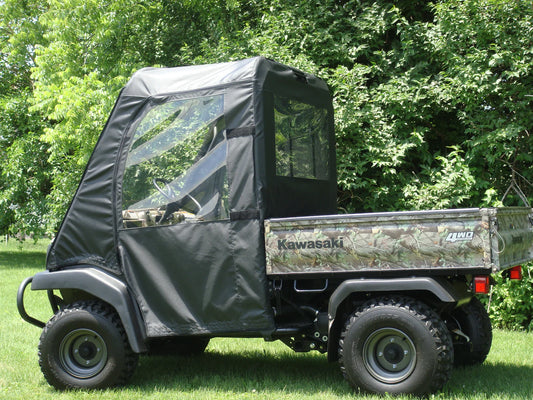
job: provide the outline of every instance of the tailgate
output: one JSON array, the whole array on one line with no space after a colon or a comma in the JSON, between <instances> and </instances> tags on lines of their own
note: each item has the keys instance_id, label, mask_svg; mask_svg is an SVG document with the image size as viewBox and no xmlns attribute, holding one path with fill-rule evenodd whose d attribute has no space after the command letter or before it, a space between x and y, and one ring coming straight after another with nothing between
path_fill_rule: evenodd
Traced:
<instances>
[{"instance_id":1,"label":"tailgate","mask_svg":"<svg viewBox=\"0 0 533 400\"><path fill-rule=\"evenodd\" d=\"M492 252L492 261L494 265L494 270L501 270L533 260L533 209L524 207L508 207L504 208L482 209L489 217L491 226L492 236L491 242Z\"/></svg>"}]
</instances>

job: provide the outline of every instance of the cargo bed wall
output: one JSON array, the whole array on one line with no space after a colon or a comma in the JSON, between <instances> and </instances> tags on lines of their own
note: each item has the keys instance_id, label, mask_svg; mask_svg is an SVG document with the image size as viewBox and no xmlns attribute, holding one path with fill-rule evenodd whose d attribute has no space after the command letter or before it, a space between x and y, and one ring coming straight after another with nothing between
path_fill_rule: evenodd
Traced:
<instances>
[{"instance_id":1,"label":"cargo bed wall","mask_svg":"<svg viewBox=\"0 0 533 400\"><path fill-rule=\"evenodd\" d=\"M500 269L504 269L533 260L533 209L523 207L509 207L503 208L486 209L486 213L488 214L491 221L492 230L493 234L491 239L492 255L492 261L496 270Z\"/></svg>"},{"instance_id":2,"label":"cargo bed wall","mask_svg":"<svg viewBox=\"0 0 533 400\"><path fill-rule=\"evenodd\" d=\"M340 215L320 217L277 219L265 221L265 239L267 262L267 274L274 275L313 273L331 273L365 271L438 270L484 269L489 271L509 266L518 258L524 260L533 258L533 228L531 224L531 209L520 209L511 212L506 209L469 209ZM517 242L518 246L501 247L509 240ZM508 226L506 231L495 233L494 228ZM499 212L504 222L498 223Z\"/></svg>"}]
</instances>

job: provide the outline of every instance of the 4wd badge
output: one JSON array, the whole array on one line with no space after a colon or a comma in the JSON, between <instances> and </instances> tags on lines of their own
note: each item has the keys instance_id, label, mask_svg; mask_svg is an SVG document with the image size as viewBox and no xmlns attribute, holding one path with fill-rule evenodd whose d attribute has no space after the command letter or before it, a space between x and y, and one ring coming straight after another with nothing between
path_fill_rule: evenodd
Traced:
<instances>
[{"instance_id":1,"label":"4wd badge","mask_svg":"<svg viewBox=\"0 0 533 400\"><path fill-rule=\"evenodd\" d=\"M474 236L474 232L472 231L466 231L462 232L452 232L448 234L446 238L446 242L450 242L453 243L459 241L472 241Z\"/></svg>"}]
</instances>

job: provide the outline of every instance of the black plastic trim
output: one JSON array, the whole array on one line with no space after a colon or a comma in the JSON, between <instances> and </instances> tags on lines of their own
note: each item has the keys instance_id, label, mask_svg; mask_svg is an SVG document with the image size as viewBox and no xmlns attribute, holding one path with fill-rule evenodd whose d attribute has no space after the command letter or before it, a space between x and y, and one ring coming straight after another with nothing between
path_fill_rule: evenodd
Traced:
<instances>
[{"instance_id":1,"label":"black plastic trim","mask_svg":"<svg viewBox=\"0 0 533 400\"><path fill-rule=\"evenodd\" d=\"M347 280L340 284L330 297L328 311L330 321L334 320L339 306L351 293L366 292L373 293L376 292L395 292L424 291L432 293L441 301L445 303L454 303L461 300L461 296L455 292L452 286L432 278L426 277L414 277L410 278L374 279L367 279Z\"/></svg>"},{"instance_id":2,"label":"black plastic trim","mask_svg":"<svg viewBox=\"0 0 533 400\"><path fill-rule=\"evenodd\" d=\"M383 270L376 269L368 270L313 272L272 273L266 274L270 280L282 279L287 280L324 279L330 279L347 280L369 278L378 278L389 279L433 276L434 277L450 277L470 275L490 275L493 269L481 267L456 268L450 267L443 268L419 269L387 270Z\"/></svg>"},{"instance_id":3,"label":"black plastic trim","mask_svg":"<svg viewBox=\"0 0 533 400\"><path fill-rule=\"evenodd\" d=\"M137 353L148 351L145 343L146 335L144 329L144 324L138 308L129 292L125 283L108 273L93 267L81 266L79 268L52 272L48 271L39 273L33 277L32 290L69 289L76 289L84 291L108 303L115 308L121 320L124 327L133 351Z\"/></svg>"}]
</instances>

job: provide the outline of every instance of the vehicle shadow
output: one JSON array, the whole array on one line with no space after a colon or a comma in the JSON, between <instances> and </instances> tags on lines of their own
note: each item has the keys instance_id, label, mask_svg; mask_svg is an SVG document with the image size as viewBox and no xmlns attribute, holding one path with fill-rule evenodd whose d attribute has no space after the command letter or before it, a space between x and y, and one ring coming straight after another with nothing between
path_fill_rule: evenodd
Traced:
<instances>
[{"instance_id":1,"label":"vehicle shadow","mask_svg":"<svg viewBox=\"0 0 533 400\"><path fill-rule=\"evenodd\" d=\"M280 356L255 353L222 354L209 351L202 355L192 357L148 356L141 357L137 370L130 384L140 390L149 392L155 389L170 389L188 392L198 390L207 390L219 392L240 393L267 391L272 392L281 391L285 393L308 391L326 391L330 393L346 394L352 391L343 379L337 364L328 363L325 357L297 354L284 354Z\"/></svg>"},{"instance_id":2,"label":"vehicle shadow","mask_svg":"<svg viewBox=\"0 0 533 400\"><path fill-rule=\"evenodd\" d=\"M354 392L343 378L337 363L328 363L325 356L294 354L290 353L279 355L252 353L224 354L208 352L202 355L193 357L142 357L135 375L130 383L139 390L149 392L155 389L168 389L188 392L198 390L233 393L264 392L274 393L279 391L285 393L320 392L343 396ZM526 366L487 363L480 366L460 368L455 369L450 380L443 390L444 394L452 395L458 399L480 395L483 397L508 398L517 396L526 399L533 393L533 366Z\"/></svg>"}]
</instances>

